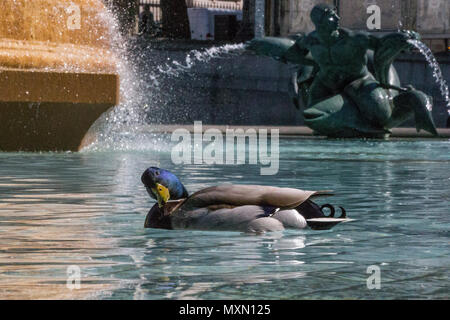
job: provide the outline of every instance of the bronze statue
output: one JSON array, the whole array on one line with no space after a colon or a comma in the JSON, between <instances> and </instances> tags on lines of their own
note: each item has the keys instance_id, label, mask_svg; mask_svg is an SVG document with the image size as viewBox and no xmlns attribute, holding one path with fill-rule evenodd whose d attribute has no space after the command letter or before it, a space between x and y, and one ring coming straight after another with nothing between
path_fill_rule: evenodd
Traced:
<instances>
[{"instance_id":1,"label":"bronze statue","mask_svg":"<svg viewBox=\"0 0 450 320\"><path fill-rule=\"evenodd\" d=\"M419 40L419 35L412 31L401 31L378 37L366 32L356 32L339 27L340 18L332 7L320 4L315 6L311 12L311 19L317 29L305 36L299 35L292 39L268 37L252 40L247 47L259 54L270 56L285 63L298 64L298 71L294 76L290 92L294 93L293 100L297 107L306 107L303 113L305 124L313 129L315 133L332 137L367 137L382 138L388 136L391 128L399 125L414 115L417 131L423 129L434 135L438 134L431 114L432 98L410 86L402 89L398 76L392 64L397 54L412 47L408 40Z\"/></svg>"}]
</instances>

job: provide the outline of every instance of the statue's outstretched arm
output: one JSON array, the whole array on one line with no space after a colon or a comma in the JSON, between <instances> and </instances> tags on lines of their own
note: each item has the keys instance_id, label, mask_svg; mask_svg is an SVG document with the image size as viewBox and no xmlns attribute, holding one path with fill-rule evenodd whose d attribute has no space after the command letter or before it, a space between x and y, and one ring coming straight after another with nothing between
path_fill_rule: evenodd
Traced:
<instances>
[{"instance_id":1,"label":"statue's outstretched arm","mask_svg":"<svg viewBox=\"0 0 450 320\"><path fill-rule=\"evenodd\" d=\"M302 47L302 37L298 37L297 41L287 38L265 37L254 39L247 43L247 49L253 51L257 54L271 57L284 63L288 63L308 65L317 65L308 54L308 50Z\"/></svg>"},{"instance_id":2,"label":"statue's outstretched arm","mask_svg":"<svg viewBox=\"0 0 450 320\"><path fill-rule=\"evenodd\" d=\"M374 50L374 66L376 79L383 85L389 85L389 69L395 58L403 51L410 48L411 44L407 40L417 40L420 38L418 34L412 31L401 31L388 34L382 37L369 36L369 48Z\"/></svg>"},{"instance_id":3,"label":"statue's outstretched arm","mask_svg":"<svg viewBox=\"0 0 450 320\"><path fill-rule=\"evenodd\" d=\"M286 63L291 63L301 65L317 66L317 64L313 59L309 51L304 43L304 38L297 40L294 45L289 48L282 57Z\"/></svg>"}]
</instances>

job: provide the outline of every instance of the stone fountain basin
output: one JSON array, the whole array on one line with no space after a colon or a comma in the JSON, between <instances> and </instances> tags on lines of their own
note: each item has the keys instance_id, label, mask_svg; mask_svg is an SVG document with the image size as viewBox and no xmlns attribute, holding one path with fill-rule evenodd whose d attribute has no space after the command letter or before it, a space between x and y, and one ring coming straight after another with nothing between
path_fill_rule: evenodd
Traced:
<instances>
[{"instance_id":1,"label":"stone fountain basin","mask_svg":"<svg viewBox=\"0 0 450 320\"><path fill-rule=\"evenodd\" d=\"M0 68L0 151L78 151L83 137L95 120L105 111L119 103L119 76L114 73L93 73L48 71L24 69Z\"/></svg>"},{"instance_id":2,"label":"stone fountain basin","mask_svg":"<svg viewBox=\"0 0 450 320\"><path fill-rule=\"evenodd\" d=\"M2 0L0 15L0 151L77 151L85 134L97 118L109 108L118 104L119 96L119 78L117 70L117 59L111 50L114 20L101 0L74 0L70 1L56 0Z\"/></svg>"}]
</instances>

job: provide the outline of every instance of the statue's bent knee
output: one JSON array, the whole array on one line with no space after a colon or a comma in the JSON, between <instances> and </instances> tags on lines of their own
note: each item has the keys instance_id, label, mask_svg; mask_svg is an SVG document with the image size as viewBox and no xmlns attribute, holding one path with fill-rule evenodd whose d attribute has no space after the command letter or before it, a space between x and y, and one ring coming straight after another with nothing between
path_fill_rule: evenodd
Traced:
<instances>
[{"instance_id":1,"label":"statue's bent knee","mask_svg":"<svg viewBox=\"0 0 450 320\"><path fill-rule=\"evenodd\" d=\"M390 101L390 97L386 90L380 87L379 83L373 80L368 75L366 77L356 80L345 87L344 92L354 101L362 115L365 118L375 126L380 127L384 127L389 121L392 114L392 106Z\"/></svg>"}]
</instances>

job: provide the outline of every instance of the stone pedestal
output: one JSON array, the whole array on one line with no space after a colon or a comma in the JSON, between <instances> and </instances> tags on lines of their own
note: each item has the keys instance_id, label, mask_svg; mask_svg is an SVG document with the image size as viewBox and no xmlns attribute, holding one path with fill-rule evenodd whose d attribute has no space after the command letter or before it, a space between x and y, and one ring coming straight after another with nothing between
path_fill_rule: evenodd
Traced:
<instances>
[{"instance_id":1,"label":"stone pedestal","mask_svg":"<svg viewBox=\"0 0 450 320\"><path fill-rule=\"evenodd\" d=\"M113 74L66 73L7 69L0 69L0 151L77 151L85 134L97 118L104 112L118 103L119 84L117 75Z\"/></svg>"}]
</instances>

